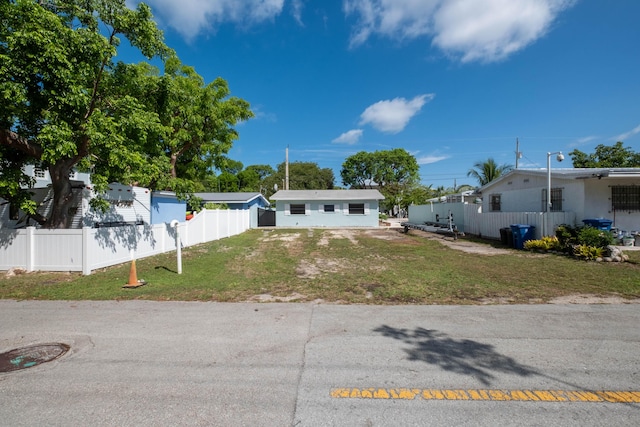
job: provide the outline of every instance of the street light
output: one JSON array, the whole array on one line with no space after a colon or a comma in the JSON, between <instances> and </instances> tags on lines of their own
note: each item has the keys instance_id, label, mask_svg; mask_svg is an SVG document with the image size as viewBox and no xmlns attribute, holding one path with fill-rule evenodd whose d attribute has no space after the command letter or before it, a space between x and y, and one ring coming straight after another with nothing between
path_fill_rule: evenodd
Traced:
<instances>
[{"instance_id":1,"label":"street light","mask_svg":"<svg viewBox=\"0 0 640 427\"><path fill-rule=\"evenodd\" d=\"M548 152L547 155L547 201L546 210L547 216L545 231L545 235L549 235L549 226L548 222L549 222L548 214L550 213L552 205L551 196L551 156L555 154L557 162L561 162L564 160L564 156L561 151L557 152Z\"/></svg>"}]
</instances>

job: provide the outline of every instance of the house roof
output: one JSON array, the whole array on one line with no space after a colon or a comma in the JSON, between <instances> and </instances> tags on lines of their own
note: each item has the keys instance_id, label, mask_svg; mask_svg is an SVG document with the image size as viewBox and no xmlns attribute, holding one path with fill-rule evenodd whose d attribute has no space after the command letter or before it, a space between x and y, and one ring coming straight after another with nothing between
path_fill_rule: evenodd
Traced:
<instances>
[{"instance_id":1,"label":"house roof","mask_svg":"<svg viewBox=\"0 0 640 427\"><path fill-rule=\"evenodd\" d=\"M257 198L261 198L267 206L271 203L259 192L244 192L222 193L213 193L203 192L201 193L194 193L195 196L201 198L203 202L226 203L248 203L252 201Z\"/></svg>"},{"instance_id":2,"label":"house roof","mask_svg":"<svg viewBox=\"0 0 640 427\"><path fill-rule=\"evenodd\" d=\"M551 175L553 179L608 179L631 178L636 178L640 179L640 168L551 168ZM481 193L505 180L511 179L515 175L543 176L547 178L548 172L546 168L540 169L514 169L502 176L492 181L477 190Z\"/></svg>"},{"instance_id":3,"label":"house roof","mask_svg":"<svg viewBox=\"0 0 640 427\"><path fill-rule=\"evenodd\" d=\"M278 191L270 197L270 199L288 201L293 200L297 201L306 200L381 200L385 198L378 190L366 189L360 189L346 190L342 189L340 190L282 190Z\"/></svg>"}]
</instances>

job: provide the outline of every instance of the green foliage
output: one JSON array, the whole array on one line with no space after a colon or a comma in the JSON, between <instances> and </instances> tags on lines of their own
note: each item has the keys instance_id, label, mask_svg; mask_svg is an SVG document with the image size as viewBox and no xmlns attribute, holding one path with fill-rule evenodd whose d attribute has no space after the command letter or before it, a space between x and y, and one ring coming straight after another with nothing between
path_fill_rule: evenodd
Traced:
<instances>
[{"instance_id":1,"label":"green foliage","mask_svg":"<svg viewBox=\"0 0 640 427\"><path fill-rule=\"evenodd\" d=\"M523 245L525 250L538 251L542 251L546 252L551 251L561 250L561 246L559 241L557 237L553 236L544 236L539 240L531 240L525 241Z\"/></svg>"},{"instance_id":2,"label":"green foliage","mask_svg":"<svg viewBox=\"0 0 640 427\"><path fill-rule=\"evenodd\" d=\"M114 95L113 81L109 78L114 66L112 61L122 36L148 57L157 56L166 57L170 52L162 40L162 33L157 29L147 6L141 3L136 10L128 9L123 0L85 1L62 0L41 2L19 0L0 2L0 148L0 157L10 173L0 173L0 180L5 183L16 171L29 164L42 166L50 171L53 183L54 199L51 217L41 222L50 227L64 227L71 190L68 176L72 169L111 163L111 167L132 173L154 162L140 162L140 156L132 155L141 139L129 139L131 135L140 135L146 132L133 132L131 128L138 126L146 127L149 117L136 114L143 111L133 99ZM24 191L17 195L15 188L1 195L20 200L23 207L29 203ZM103 189L108 178L97 176L95 182L98 190ZM130 132L123 135L122 117L129 117L125 126ZM153 171L147 170L138 175L149 176Z\"/></svg>"},{"instance_id":3,"label":"green foliage","mask_svg":"<svg viewBox=\"0 0 640 427\"><path fill-rule=\"evenodd\" d=\"M416 159L404 149L398 148L397 149L368 152L361 151L347 158L342 166L341 175L343 184L352 188L378 188L385 198L382 202L383 209L390 210L397 206L406 209L412 198L408 196L411 191L419 183L419 166Z\"/></svg>"},{"instance_id":4,"label":"green foliage","mask_svg":"<svg viewBox=\"0 0 640 427\"><path fill-rule=\"evenodd\" d=\"M427 186L416 184L417 185L410 186L407 191L402 194L402 198L400 204L403 209L407 209L411 205L419 205L426 204L429 199L435 197L435 191L431 189L431 186Z\"/></svg>"},{"instance_id":5,"label":"green foliage","mask_svg":"<svg viewBox=\"0 0 640 427\"><path fill-rule=\"evenodd\" d=\"M573 227L569 225L563 224L557 227L555 232L559 243L562 249L566 251L572 245L577 243L577 230Z\"/></svg>"},{"instance_id":6,"label":"green foliage","mask_svg":"<svg viewBox=\"0 0 640 427\"><path fill-rule=\"evenodd\" d=\"M589 260L600 258L605 252L607 247L614 243L614 237L611 232L588 226L582 227L574 227L565 224L556 227L556 236L558 240L559 247L565 252L576 257Z\"/></svg>"},{"instance_id":7,"label":"green foliage","mask_svg":"<svg viewBox=\"0 0 640 427\"><path fill-rule=\"evenodd\" d=\"M220 192L239 192L239 182L238 177L229 172L225 171L218 176L218 183Z\"/></svg>"},{"instance_id":8,"label":"green foliage","mask_svg":"<svg viewBox=\"0 0 640 427\"><path fill-rule=\"evenodd\" d=\"M342 180L344 185L354 188L371 188L375 186L382 188L389 185L403 185L417 182L419 178L418 173L419 167L415 158L404 149L399 148L391 150L384 150L372 152L367 152L361 151L347 158L342 166L341 173Z\"/></svg>"},{"instance_id":9,"label":"green foliage","mask_svg":"<svg viewBox=\"0 0 640 427\"><path fill-rule=\"evenodd\" d=\"M604 249L600 247L590 246L585 244L581 244L573 247L573 254L575 257L587 260L595 260L602 257L604 252Z\"/></svg>"},{"instance_id":10,"label":"green foliage","mask_svg":"<svg viewBox=\"0 0 640 427\"><path fill-rule=\"evenodd\" d=\"M601 144L595 147L595 153L587 154L579 150L575 149L569 153L572 159L573 167L578 168L598 168L621 167L640 167L640 153L637 153L630 149L623 146L623 142L618 141L612 146L608 146Z\"/></svg>"},{"instance_id":11,"label":"green foliage","mask_svg":"<svg viewBox=\"0 0 640 427\"><path fill-rule=\"evenodd\" d=\"M614 237L612 233L605 230L601 230L597 228L587 226L585 227L580 227L578 231L577 240L578 244L583 245L599 248L605 248L610 245L614 243Z\"/></svg>"},{"instance_id":12,"label":"green foliage","mask_svg":"<svg viewBox=\"0 0 640 427\"><path fill-rule=\"evenodd\" d=\"M72 170L91 171L94 188L101 192L111 181L148 186L154 189L169 189L184 197L201 188L214 167L218 167L238 135L233 126L252 117L248 102L231 96L227 83L219 77L207 85L193 68L182 64L164 42L162 33L156 26L148 6L141 2L135 10L128 9L124 0L51 0L44 2L18 0L0 2L0 167L0 197L19 203L25 211L30 212L30 197L24 189L28 181L20 172L27 165L37 165L49 170L52 178L54 201L50 218L39 221L50 228L64 227L71 197L69 174ZM122 37L148 58L159 57L165 61L163 74L147 63L135 64L115 63Z\"/></svg>"},{"instance_id":13,"label":"green foliage","mask_svg":"<svg viewBox=\"0 0 640 427\"><path fill-rule=\"evenodd\" d=\"M228 210L229 206L225 203L220 203L208 202L201 206L205 209L214 210Z\"/></svg>"},{"instance_id":14,"label":"green foliage","mask_svg":"<svg viewBox=\"0 0 640 427\"><path fill-rule=\"evenodd\" d=\"M474 167L467 172L467 176L474 177L479 183L481 187L512 170L513 166L505 164L498 166L493 158L489 158L487 161L474 163Z\"/></svg>"}]
</instances>

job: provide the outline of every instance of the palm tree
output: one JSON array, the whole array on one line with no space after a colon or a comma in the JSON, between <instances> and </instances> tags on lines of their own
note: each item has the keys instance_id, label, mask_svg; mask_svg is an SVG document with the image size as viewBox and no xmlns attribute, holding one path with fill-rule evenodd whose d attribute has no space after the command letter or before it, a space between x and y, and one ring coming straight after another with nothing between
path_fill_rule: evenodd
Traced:
<instances>
[{"instance_id":1,"label":"palm tree","mask_svg":"<svg viewBox=\"0 0 640 427\"><path fill-rule=\"evenodd\" d=\"M467 175L476 178L481 186L485 185L504 174L512 170L514 166L505 164L498 166L493 158L489 158L484 162L479 162L475 163L473 168L468 171Z\"/></svg>"}]
</instances>

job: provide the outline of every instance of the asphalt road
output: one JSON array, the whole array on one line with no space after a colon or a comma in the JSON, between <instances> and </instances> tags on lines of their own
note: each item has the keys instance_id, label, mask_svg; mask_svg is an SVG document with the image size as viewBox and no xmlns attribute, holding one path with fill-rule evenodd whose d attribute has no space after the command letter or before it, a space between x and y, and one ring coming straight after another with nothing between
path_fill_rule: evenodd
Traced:
<instances>
[{"instance_id":1,"label":"asphalt road","mask_svg":"<svg viewBox=\"0 0 640 427\"><path fill-rule=\"evenodd\" d=\"M65 343L70 351L54 361L0 374L0 426L402 426L449 425L640 426L640 305L418 306L352 306L284 303L248 304L161 302L76 302L0 301L0 352L46 343Z\"/></svg>"}]
</instances>

